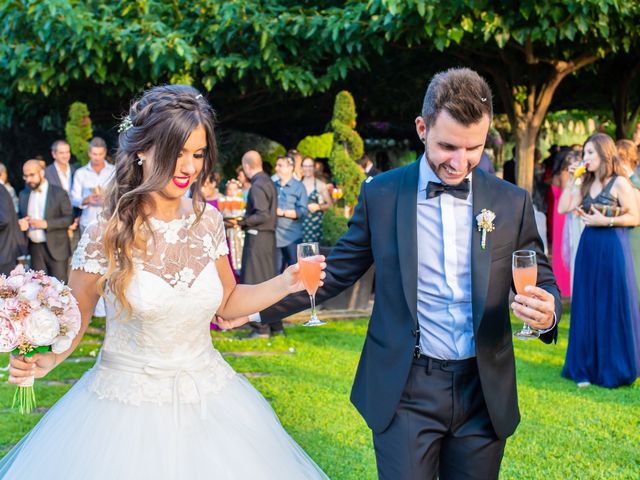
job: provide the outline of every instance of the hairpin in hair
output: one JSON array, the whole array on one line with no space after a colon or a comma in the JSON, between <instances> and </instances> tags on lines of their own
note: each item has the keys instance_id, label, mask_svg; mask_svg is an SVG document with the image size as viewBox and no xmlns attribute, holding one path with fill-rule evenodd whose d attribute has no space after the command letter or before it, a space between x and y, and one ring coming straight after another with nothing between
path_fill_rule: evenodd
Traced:
<instances>
[{"instance_id":1,"label":"hairpin in hair","mask_svg":"<svg viewBox=\"0 0 640 480\"><path fill-rule=\"evenodd\" d=\"M196 100L203 97L203 96L202 94L198 94L195 98L196 98Z\"/></svg>"},{"instance_id":2,"label":"hairpin in hair","mask_svg":"<svg viewBox=\"0 0 640 480\"><path fill-rule=\"evenodd\" d=\"M126 131L130 129L133 125L132 121L129 115L128 115L126 116L125 116L120 124L118 129L118 133L121 133Z\"/></svg>"},{"instance_id":3,"label":"hairpin in hair","mask_svg":"<svg viewBox=\"0 0 640 480\"><path fill-rule=\"evenodd\" d=\"M487 101L487 98L485 97L481 97L480 99L483 103Z\"/></svg>"}]
</instances>

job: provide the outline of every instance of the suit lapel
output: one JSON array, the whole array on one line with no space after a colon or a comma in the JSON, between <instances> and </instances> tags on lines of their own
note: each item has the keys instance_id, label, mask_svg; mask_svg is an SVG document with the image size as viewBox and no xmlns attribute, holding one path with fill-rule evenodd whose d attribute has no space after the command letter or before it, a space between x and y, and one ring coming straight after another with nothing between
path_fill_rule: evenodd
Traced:
<instances>
[{"instance_id":1,"label":"suit lapel","mask_svg":"<svg viewBox=\"0 0 640 480\"><path fill-rule=\"evenodd\" d=\"M489 233L486 237L486 249L481 249L481 232L478 230L476 218L482 209L493 210L492 197L488 183L487 174L477 167L473 173L472 183L473 199L473 225L471 263L472 269L472 305L474 332L477 332L484 312L488 288L491 263L492 239L493 235Z\"/></svg>"},{"instance_id":2,"label":"suit lapel","mask_svg":"<svg viewBox=\"0 0 640 480\"><path fill-rule=\"evenodd\" d=\"M50 202L50 198L52 201L52 185L50 184L47 190L47 196L45 197L44 204L44 212L43 212L45 220L54 216L53 214L49 215L50 203L52 206L52 202Z\"/></svg>"},{"instance_id":3,"label":"suit lapel","mask_svg":"<svg viewBox=\"0 0 640 480\"><path fill-rule=\"evenodd\" d=\"M419 175L420 159L407 168L401 181L398 197L396 215L396 230L400 271L405 299L407 303L415 325L417 326L417 274L418 270L417 247L417 198Z\"/></svg>"}]
</instances>

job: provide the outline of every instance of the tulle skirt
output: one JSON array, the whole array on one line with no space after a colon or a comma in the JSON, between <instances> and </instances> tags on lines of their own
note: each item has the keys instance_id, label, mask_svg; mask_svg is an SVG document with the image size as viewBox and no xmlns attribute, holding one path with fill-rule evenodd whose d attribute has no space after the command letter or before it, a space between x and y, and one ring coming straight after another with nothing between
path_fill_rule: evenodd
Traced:
<instances>
[{"instance_id":1,"label":"tulle skirt","mask_svg":"<svg viewBox=\"0 0 640 480\"><path fill-rule=\"evenodd\" d=\"M587 227L582 234L576 257L568 347L562 375L577 382L586 381L606 387L615 387L633 383L638 376L640 364L640 311L627 228L603 228Z\"/></svg>"},{"instance_id":2,"label":"tulle skirt","mask_svg":"<svg viewBox=\"0 0 640 480\"><path fill-rule=\"evenodd\" d=\"M112 479L159 480L204 479L235 480L286 479L295 480L328 478L285 431L268 403L243 376L235 375L223 390L206 396L206 414L203 419L201 403L181 404L177 422L173 404L154 404L128 405L115 400L102 399L87 388L87 374L52 407L32 431L19 442L0 462L0 478L10 480L87 480Z\"/></svg>"}]
</instances>

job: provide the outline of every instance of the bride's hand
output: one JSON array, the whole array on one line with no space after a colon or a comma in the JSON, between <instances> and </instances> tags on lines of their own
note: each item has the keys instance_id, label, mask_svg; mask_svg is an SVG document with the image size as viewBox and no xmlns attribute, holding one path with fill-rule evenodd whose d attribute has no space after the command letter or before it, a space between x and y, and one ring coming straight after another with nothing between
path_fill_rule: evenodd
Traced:
<instances>
[{"instance_id":1,"label":"bride's hand","mask_svg":"<svg viewBox=\"0 0 640 480\"><path fill-rule=\"evenodd\" d=\"M295 293L304 290L305 288L302 281L299 264L298 263L288 267L282 274L288 293ZM326 276L325 270L327 265L325 262L325 257L321 255L313 257L308 257L310 260L320 262L320 266L322 271L321 273L319 287L324 284L323 280Z\"/></svg>"},{"instance_id":2,"label":"bride's hand","mask_svg":"<svg viewBox=\"0 0 640 480\"><path fill-rule=\"evenodd\" d=\"M214 324L218 326L222 330L229 330L240 327L249 322L249 316L240 317L228 320L221 317L215 314L213 321Z\"/></svg>"},{"instance_id":3,"label":"bride's hand","mask_svg":"<svg viewBox=\"0 0 640 480\"><path fill-rule=\"evenodd\" d=\"M30 377L41 378L50 372L56 365L56 354L52 352L46 352L44 353L37 353L31 357L19 356L11 356L10 361L9 375L8 382L17 385L21 384L25 379Z\"/></svg>"}]
</instances>

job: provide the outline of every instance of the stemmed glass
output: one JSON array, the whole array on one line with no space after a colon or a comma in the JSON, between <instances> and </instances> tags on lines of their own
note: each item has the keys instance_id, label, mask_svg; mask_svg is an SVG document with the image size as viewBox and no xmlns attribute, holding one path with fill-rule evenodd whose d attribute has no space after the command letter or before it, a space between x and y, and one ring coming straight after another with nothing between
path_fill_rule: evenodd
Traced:
<instances>
[{"instance_id":1,"label":"stemmed glass","mask_svg":"<svg viewBox=\"0 0 640 480\"><path fill-rule=\"evenodd\" d=\"M311 243L302 243L297 245L297 255L301 278L304 286L310 298L311 306L311 315L310 320L303 324L306 326L318 326L323 325L327 322L322 321L317 317L315 301L315 295L319 286L321 274L321 258L319 252L319 246L317 242Z\"/></svg>"},{"instance_id":2,"label":"stemmed glass","mask_svg":"<svg viewBox=\"0 0 640 480\"><path fill-rule=\"evenodd\" d=\"M519 250L512 253L512 271L516 292L521 295L526 295L525 291L525 287L530 285L535 287L537 280L537 269L536 252L531 250ZM531 340L539 337L539 332L532 329L526 322L522 329L514 333L515 337L522 340Z\"/></svg>"}]
</instances>

